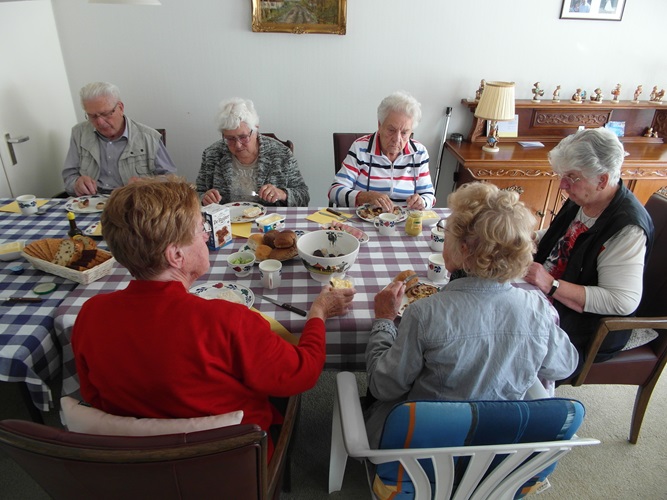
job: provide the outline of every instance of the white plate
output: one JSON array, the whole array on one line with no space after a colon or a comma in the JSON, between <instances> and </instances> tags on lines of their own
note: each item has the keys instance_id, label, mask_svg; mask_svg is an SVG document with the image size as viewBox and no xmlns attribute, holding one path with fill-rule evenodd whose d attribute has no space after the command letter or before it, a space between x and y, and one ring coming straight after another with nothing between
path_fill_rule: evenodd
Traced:
<instances>
[{"instance_id":1,"label":"white plate","mask_svg":"<svg viewBox=\"0 0 667 500\"><path fill-rule=\"evenodd\" d=\"M337 221L332 221L332 222L320 225L321 228L325 230L330 229L335 229L340 230L352 235L358 239L361 244L369 242L369 236L364 232L354 226Z\"/></svg>"},{"instance_id":2,"label":"white plate","mask_svg":"<svg viewBox=\"0 0 667 500\"><path fill-rule=\"evenodd\" d=\"M223 291L230 291L236 294L249 309L254 304L255 298L254 293L248 287L234 283L224 283L220 281L213 281L211 282L207 282L200 285L196 285L191 288L190 292L203 298L210 299L225 299L219 295L226 293Z\"/></svg>"},{"instance_id":3,"label":"white plate","mask_svg":"<svg viewBox=\"0 0 667 500\"><path fill-rule=\"evenodd\" d=\"M410 304L408 296L404 294L398 314L399 317L402 317L404 311ZM444 284L440 286L429 281L423 280L419 280L419 284L427 285L435 287L439 291ZM421 300L420 298L416 300Z\"/></svg>"},{"instance_id":4,"label":"white plate","mask_svg":"<svg viewBox=\"0 0 667 500\"><path fill-rule=\"evenodd\" d=\"M362 211L370 210L371 204L367 204L369 203L357 207L356 212L357 216L361 219L367 222L373 223L375 219L375 216L369 218L368 216L362 215ZM394 214L398 216L397 223L406 220L408 215L408 211L406 207L394 206ZM379 207L373 207L376 209Z\"/></svg>"},{"instance_id":5,"label":"white plate","mask_svg":"<svg viewBox=\"0 0 667 500\"><path fill-rule=\"evenodd\" d=\"M103 211L103 208L96 208L98 203L107 203L109 196L105 195L95 195L93 196L82 196L68 199L64 206L65 210L77 213L98 213ZM78 204L86 199L89 202L87 207L82 207Z\"/></svg>"},{"instance_id":6,"label":"white plate","mask_svg":"<svg viewBox=\"0 0 667 500\"><path fill-rule=\"evenodd\" d=\"M243 251L247 251L253 253L255 253L254 252L247 243L239 251L239 252ZM306 233L302 230L294 230L295 234L296 234L297 240ZM298 254L293 257L289 259L283 259L282 261L292 260L293 259L298 257ZM254 264L256 265L260 262L256 260Z\"/></svg>"},{"instance_id":7,"label":"white plate","mask_svg":"<svg viewBox=\"0 0 667 500\"><path fill-rule=\"evenodd\" d=\"M230 209L230 213L231 223L236 223L253 222L258 218L266 214L266 207L260 204L252 202L233 202L222 205ZM261 213L255 217L246 217L243 215L243 211L251 207L256 207L260 209Z\"/></svg>"},{"instance_id":8,"label":"white plate","mask_svg":"<svg viewBox=\"0 0 667 500\"><path fill-rule=\"evenodd\" d=\"M101 237L102 235L102 226L100 221L99 221L90 225L86 228L83 230L83 234L88 236L95 237Z\"/></svg>"}]
</instances>

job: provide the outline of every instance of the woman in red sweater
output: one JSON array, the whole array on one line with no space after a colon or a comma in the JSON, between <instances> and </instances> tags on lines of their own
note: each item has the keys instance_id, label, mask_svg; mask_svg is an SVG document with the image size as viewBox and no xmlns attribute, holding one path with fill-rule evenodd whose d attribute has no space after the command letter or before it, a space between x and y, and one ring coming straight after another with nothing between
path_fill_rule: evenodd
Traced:
<instances>
[{"instance_id":1,"label":"woman in red sweater","mask_svg":"<svg viewBox=\"0 0 667 500\"><path fill-rule=\"evenodd\" d=\"M103 234L115 258L131 272L133 279L125 290L94 296L84 304L76 320L71 339L83 398L94 407L115 415L158 418L187 418L221 414L238 410L244 410L243 423L256 423L266 430L282 419L269 400L269 396L285 397L306 391L315 385L325 363L325 319L347 313L355 290L324 288L311 306L306 324L296 347L272 332L266 320L243 305L221 300L206 300L187 292L195 281L209 270L209 256L197 193L183 180L142 180L113 191L102 215Z\"/></svg>"}]
</instances>

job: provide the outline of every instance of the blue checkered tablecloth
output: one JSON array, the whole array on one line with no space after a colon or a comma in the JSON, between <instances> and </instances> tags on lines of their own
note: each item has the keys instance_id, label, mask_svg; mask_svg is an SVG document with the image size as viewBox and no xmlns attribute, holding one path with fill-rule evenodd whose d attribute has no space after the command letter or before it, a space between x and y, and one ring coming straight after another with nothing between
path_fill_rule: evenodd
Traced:
<instances>
[{"instance_id":1,"label":"blue checkered tablecloth","mask_svg":"<svg viewBox=\"0 0 667 500\"><path fill-rule=\"evenodd\" d=\"M411 237L404 234L404 224L400 223L396 237L381 236L371 223L365 222L355 216L350 221L369 235L371 241L361 245L357 260L347 275L353 277L357 292L352 311L343 317L331 318L326 322L326 368L340 370L365 370L364 354L374 314L374 295L386 285L402 270L413 269L425 280L427 272L428 257L432 252L429 246L430 232L426 227L421 236ZM246 238L234 238L232 245L210 253L211 268L208 274L201 277L196 284L212 281L234 282L248 287L255 292L290 303L307 311L323 285L312 279L298 257L283 263L282 286L273 290L264 289L261 284L257 265L249 276L237 279L225 260L230 253L237 251L246 244ZM63 361L63 394L78 395L78 383L70 342L71 330L78 312L85 301L98 294L125 288L131 278L127 271L117 263L110 274L88 285L81 285L68 296L57 309L55 319L56 334L62 347ZM306 322L305 318L256 297L254 305L261 312L272 316L298 337ZM286 228L307 231L320 229L318 224L305 218L317 208L290 208L275 208L276 213L285 215ZM446 209L436 209L437 214L445 215ZM351 213L350 209L339 209L344 212Z\"/></svg>"},{"instance_id":2,"label":"blue checkered tablecloth","mask_svg":"<svg viewBox=\"0 0 667 500\"><path fill-rule=\"evenodd\" d=\"M54 314L63 299L76 287L77 283L35 269L23 259L10 262L0 261L0 296L37 297L31 290L39 283L56 283L57 287L54 292L42 296L42 303L9 303L0 301L0 381L11 382L24 382L28 388L35 406L42 411L48 411L52 406L52 397L47 381L57 374L61 366L60 350L54 336ZM51 200L44 206L47 214L27 216L0 211L0 244L18 240L26 240L26 244L42 238L66 238L69 227L64 208L65 200ZM76 216L79 226L83 229L99 219L99 214L81 214ZM23 274L13 274L10 269L19 264L24 268ZM0 199L0 206L4 206L13 200Z\"/></svg>"}]
</instances>

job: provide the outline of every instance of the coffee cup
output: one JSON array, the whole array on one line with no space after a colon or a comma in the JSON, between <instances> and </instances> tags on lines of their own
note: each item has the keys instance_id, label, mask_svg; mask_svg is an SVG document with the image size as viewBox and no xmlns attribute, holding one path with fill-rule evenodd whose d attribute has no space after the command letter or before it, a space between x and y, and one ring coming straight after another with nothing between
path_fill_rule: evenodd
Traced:
<instances>
[{"instance_id":1,"label":"coffee cup","mask_svg":"<svg viewBox=\"0 0 667 500\"><path fill-rule=\"evenodd\" d=\"M436 226L431 229L431 238L429 242L430 248L435 252L443 252L445 234L443 229Z\"/></svg>"},{"instance_id":2,"label":"coffee cup","mask_svg":"<svg viewBox=\"0 0 667 500\"><path fill-rule=\"evenodd\" d=\"M236 252L229 255L227 260L228 264L233 270L237 277L243 277L249 275L252 270L255 260L255 254L249 251L239 251L241 252Z\"/></svg>"},{"instance_id":3,"label":"coffee cup","mask_svg":"<svg viewBox=\"0 0 667 500\"><path fill-rule=\"evenodd\" d=\"M396 224L398 219L397 215L389 213L380 213L374 220L374 224L380 234L385 236L389 236L395 234L396 230Z\"/></svg>"},{"instance_id":4,"label":"coffee cup","mask_svg":"<svg viewBox=\"0 0 667 500\"><path fill-rule=\"evenodd\" d=\"M280 261L273 259L268 259L259 263L260 280L263 287L266 288L273 289L279 287L281 283L282 269L282 264Z\"/></svg>"},{"instance_id":5,"label":"coffee cup","mask_svg":"<svg viewBox=\"0 0 667 500\"><path fill-rule=\"evenodd\" d=\"M445 264L443 256L440 254L431 254L428 259L428 266L427 275L428 279L434 283L441 283L445 282L448 278L448 273Z\"/></svg>"},{"instance_id":6,"label":"coffee cup","mask_svg":"<svg viewBox=\"0 0 667 500\"><path fill-rule=\"evenodd\" d=\"M29 215L37 213L38 210L36 196L28 194L29 195L22 195L17 197L16 201L23 215Z\"/></svg>"}]
</instances>

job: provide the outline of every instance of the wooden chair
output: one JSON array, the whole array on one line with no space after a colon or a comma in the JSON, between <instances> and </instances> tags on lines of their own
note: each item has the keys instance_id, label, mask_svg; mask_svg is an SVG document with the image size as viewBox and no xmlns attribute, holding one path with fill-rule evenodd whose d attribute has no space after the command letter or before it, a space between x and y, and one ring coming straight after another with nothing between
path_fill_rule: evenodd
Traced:
<instances>
[{"instance_id":1,"label":"wooden chair","mask_svg":"<svg viewBox=\"0 0 667 500\"><path fill-rule=\"evenodd\" d=\"M369 134L367 133L333 133L334 161L334 173L337 173L341 169L341 165L347 154L352 144L355 140Z\"/></svg>"},{"instance_id":2,"label":"wooden chair","mask_svg":"<svg viewBox=\"0 0 667 500\"><path fill-rule=\"evenodd\" d=\"M127 500L151 498L170 499L194 499L218 497L241 499L268 499L279 498L283 473L287 466L289 445L300 404L300 395L289 398L283 424L271 461L267 466L267 433L255 425L244 424L191 433L141 437L113 436L80 434L27 421L7 420L0 422L0 447L13 459L54 499L122 499Z\"/></svg>"},{"instance_id":3,"label":"wooden chair","mask_svg":"<svg viewBox=\"0 0 667 500\"><path fill-rule=\"evenodd\" d=\"M294 147L293 142L289 140L283 141L276 136L275 134L271 133L262 133L262 135L273 138L273 139L277 140L289 148L292 153L294 152Z\"/></svg>"},{"instance_id":4,"label":"wooden chair","mask_svg":"<svg viewBox=\"0 0 667 500\"><path fill-rule=\"evenodd\" d=\"M653 221L655 229L655 237L653 247L644 272L642 298L635 317L603 317L587 349L584 365L580 373L565 383L577 386L584 384L617 384L638 386L634 407L629 438L630 443L636 444L644 416L654 388L667 362L667 258L667 196L655 192L650 198L645 206ZM646 328L657 330L659 335L656 339L645 345L621 352L610 360L599 363L592 363L608 332Z\"/></svg>"},{"instance_id":5,"label":"wooden chair","mask_svg":"<svg viewBox=\"0 0 667 500\"><path fill-rule=\"evenodd\" d=\"M517 491L532 479L530 486L534 487L535 476L543 477L552 471L551 467L574 447L599 444L598 440L577 437L573 434L583 418L583 407L579 402L553 399L542 399L533 401L473 402L424 402L408 403L412 410L397 406L387 418L390 437L388 441L401 443L394 448L370 449L360 403L356 379L351 372L341 372L337 376L333 418L329 479L329 493L341 490L347 456L361 459L367 466L369 485L385 482L383 489L389 498L393 498L391 490L400 498L413 498L420 500L459 498L488 499L512 499ZM442 405L431 418L421 419L417 404ZM548 433L564 434L564 438L529 443L530 437ZM451 440L461 444L438 447L418 447L427 442ZM472 415L466 412L465 405L471 404L488 405L485 411ZM389 476L396 477L396 486L386 487ZM465 445L470 439L472 443L489 440L497 444L481 444ZM485 428L478 432L474 431L478 423ZM379 466L374 471L370 463Z\"/></svg>"}]
</instances>

